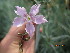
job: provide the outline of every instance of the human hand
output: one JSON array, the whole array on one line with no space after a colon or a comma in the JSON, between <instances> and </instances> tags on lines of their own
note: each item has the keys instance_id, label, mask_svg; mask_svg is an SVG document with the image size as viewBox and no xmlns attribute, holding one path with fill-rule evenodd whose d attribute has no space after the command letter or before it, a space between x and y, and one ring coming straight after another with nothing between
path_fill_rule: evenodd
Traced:
<instances>
[{"instance_id":1,"label":"human hand","mask_svg":"<svg viewBox=\"0 0 70 53\"><path fill-rule=\"evenodd\" d=\"M25 31L25 24L27 23L24 23L23 26L19 27L12 26L7 34L3 40L1 41L0 46L0 53L20 53L19 50L19 43L21 39L20 35L17 34L20 33L24 33ZM23 53L34 53L34 49L35 39L35 33L32 34L34 35L30 40L26 41L23 41ZM27 36L28 36L28 35L27 34Z\"/></svg>"}]
</instances>

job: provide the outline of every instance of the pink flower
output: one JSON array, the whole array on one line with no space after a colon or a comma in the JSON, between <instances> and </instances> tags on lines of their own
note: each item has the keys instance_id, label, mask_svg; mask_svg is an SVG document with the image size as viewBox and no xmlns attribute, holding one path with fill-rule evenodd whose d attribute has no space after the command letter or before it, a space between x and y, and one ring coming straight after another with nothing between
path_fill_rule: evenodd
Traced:
<instances>
[{"instance_id":1,"label":"pink flower","mask_svg":"<svg viewBox=\"0 0 70 53\"><path fill-rule=\"evenodd\" d=\"M39 11L40 4L36 5L36 4L32 6L30 10L29 14L27 14L26 9L23 7L16 6L17 10L15 10L15 12L18 16L19 14L19 17L16 17L13 22L13 26L15 26L19 27L23 25L25 21L26 23L27 21L26 28L25 29L27 33L31 36L32 36L32 34L35 30L35 28L32 22L37 23L35 24L39 24L43 23L48 22L43 15L36 15Z\"/></svg>"}]
</instances>

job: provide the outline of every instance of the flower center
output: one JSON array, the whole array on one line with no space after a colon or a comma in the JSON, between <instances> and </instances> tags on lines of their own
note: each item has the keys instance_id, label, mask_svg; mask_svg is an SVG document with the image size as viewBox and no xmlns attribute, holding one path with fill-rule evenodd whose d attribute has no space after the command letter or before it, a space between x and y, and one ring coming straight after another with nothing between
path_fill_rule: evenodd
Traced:
<instances>
[{"instance_id":1,"label":"flower center","mask_svg":"<svg viewBox=\"0 0 70 53\"><path fill-rule=\"evenodd\" d=\"M30 16L28 15L27 19L30 20L31 20Z\"/></svg>"},{"instance_id":2,"label":"flower center","mask_svg":"<svg viewBox=\"0 0 70 53\"><path fill-rule=\"evenodd\" d=\"M28 20L30 20L30 17L28 17Z\"/></svg>"}]
</instances>

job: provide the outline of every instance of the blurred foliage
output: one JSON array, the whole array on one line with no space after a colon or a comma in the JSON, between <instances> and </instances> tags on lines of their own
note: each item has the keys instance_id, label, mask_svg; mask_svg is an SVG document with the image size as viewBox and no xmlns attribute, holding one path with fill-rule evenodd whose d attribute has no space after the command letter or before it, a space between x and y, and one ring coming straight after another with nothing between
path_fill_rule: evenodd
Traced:
<instances>
[{"instance_id":1,"label":"blurred foliage","mask_svg":"<svg viewBox=\"0 0 70 53\"><path fill-rule=\"evenodd\" d=\"M44 24L38 25L37 27L38 31L37 29L36 33L37 31L36 36L37 34L36 39L36 53L70 53L70 17L69 19L70 15L70 9L69 11L70 6L69 5L70 1L68 0L0 0L0 39L2 39L8 31L10 27L12 24L13 19L17 16L16 15L14 12L15 8L15 6L22 6L26 8L29 13L30 7L34 4L39 4L40 2L41 6L40 9L40 13L38 14L43 14L49 22ZM43 28L43 32L39 32L39 28L42 27ZM56 44L59 45L60 45L60 46L55 46ZM61 46L63 43L64 45L65 46Z\"/></svg>"}]
</instances>

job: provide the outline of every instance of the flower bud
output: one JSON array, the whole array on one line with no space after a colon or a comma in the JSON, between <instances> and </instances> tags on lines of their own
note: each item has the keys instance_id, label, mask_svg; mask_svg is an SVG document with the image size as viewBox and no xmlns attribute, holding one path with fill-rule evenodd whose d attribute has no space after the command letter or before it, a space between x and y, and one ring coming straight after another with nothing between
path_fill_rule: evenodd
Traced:
<instances>
[{"instance_id":1,"label":"flower bud","mask_svg":"<svg viewBox=\"0 0 70 53\"><path fill-rule=\"evenodd\" d=\"M43 32L43 28L41 26L40 28L40 32Z\"/></svg>"}]
</instances>

